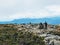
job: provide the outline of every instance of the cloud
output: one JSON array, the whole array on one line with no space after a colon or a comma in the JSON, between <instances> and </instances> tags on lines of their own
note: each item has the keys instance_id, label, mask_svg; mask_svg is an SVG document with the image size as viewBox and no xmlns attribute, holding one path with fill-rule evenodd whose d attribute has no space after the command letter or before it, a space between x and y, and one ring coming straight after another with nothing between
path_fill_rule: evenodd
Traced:
<instances>
[{"instance_id":1,"label":"cloud","mask_svg":"<svg viewBox=\"0 0 60 45\"><path fill-rule=\"evenodd\" d=\"M60 16L60 0L0 0L0 21L11 21L15 19L28 18L42 18L49 17ZM1 17L2 17L2 18L1 19Z\"/></svg>"},{"instance_id":2,"label":"cloud","mask_svg":"<svg viewBox=\"0 0 60 45\"><path fill-rule=\"evenodd\" d=\"M56 12L60 12L60 5L50 5L52 6L47 6L46 8L51 11Z\"/></svg>"},{"instance_id":3,"label":"cloud","mask_svg":"<svg viewBox=\"0 0 60 45\"><path fill-rule=\"evenodd\" d=\"M47 6L42 9L38 10L39 11L34 10L34 11L29 10L24 12L18 12L14 14L10 15L12 14L8 15L4 16L4 15L0 17L3 17L4 20L1 20L3 18L0 18L0 20L3 21L10 21L15 19L28 18L40 18L51 17L60 16L60 6L52 5L54 6Z\"/></svg>"},{"instance_id":4,"label":"cloud","mask_svg":"<svg viewBox=\"0 0 60 45\"><path fill-rule=\"evenodd\" d=\"M4 8L9 7L15 6L16 4L16 0L0 0L0 7Z\"/></svg>"},{"instance_id":5,"label":"cloud","mask_svg":"<svg viewBox=\"0 0 60 45\"><path fill-rule=\"evenodd\" d=\"M44 8L37 11L36 10L34 11L28 11L20 13L20 12L15 14L15 15L10 16L15 19L16 17L16 19L23 18L42 18L49 17L53 17L60 16L60 6L52 5L54 6L50 6L44 7Z\"/></svg>"},{"instance_id":6,"label":"cloud","mask_svg":"<svg viewBox=\"0 0 60 45\"><path fill-rule=\"evenodd\" d=\"M49 5L51 6L47 6L46 9L47 10L49 11L51 15L56 16L60 16L60 5Z\"/></svg>"}]
</instances>

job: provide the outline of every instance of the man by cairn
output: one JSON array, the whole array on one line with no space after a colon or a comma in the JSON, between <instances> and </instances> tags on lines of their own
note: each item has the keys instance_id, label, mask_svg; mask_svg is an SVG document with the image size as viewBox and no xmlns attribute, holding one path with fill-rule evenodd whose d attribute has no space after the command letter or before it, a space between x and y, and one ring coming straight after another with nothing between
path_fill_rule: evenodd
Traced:
<instances>
[{"instance_id":1,"label":"man by cairn","mask_svg":"<svg viewBox=\"0 0 60 45\"><path fill-rule=\"evenodd\" d=\"M45 22L44 24L42 23L39 24L39 29L47 29L47 25L48 25L46 21Z\"/></svg>"},{"instance_id":2,"label":"man by cairn","mask_svg":"<svg viewBox=\"0 0 60 45\"><path fill-rule=\"evenodd\" d=\"M48 25L46 21L45 21L44 25L44 29L47 29L47 25Z\"/></svg>"}]
</instances>

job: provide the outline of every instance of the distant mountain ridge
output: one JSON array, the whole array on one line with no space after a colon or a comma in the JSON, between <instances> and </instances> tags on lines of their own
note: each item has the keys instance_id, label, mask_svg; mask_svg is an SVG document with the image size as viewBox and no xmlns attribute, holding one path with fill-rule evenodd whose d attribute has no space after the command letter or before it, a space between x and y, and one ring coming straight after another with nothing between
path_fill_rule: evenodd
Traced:
<instances>
[{"instance_id":1,"label":"distant mountain ridge","mask_svg":"<svg viewBox=\"0 0 60 45\"><path fill-rule=\"evenodd\" d=\"M39 19L33 18L28 18L16 19L12 21L8 22L0 22L0 24L7 24L14 23L12 24L16 23L18 24L25 23L31 23L29 22L34 23L40 23L40 22L44 23L45 21L50 24L60 24L60 17L53 17L49 18L37 18Z\"/></svg>"}]
</instances>

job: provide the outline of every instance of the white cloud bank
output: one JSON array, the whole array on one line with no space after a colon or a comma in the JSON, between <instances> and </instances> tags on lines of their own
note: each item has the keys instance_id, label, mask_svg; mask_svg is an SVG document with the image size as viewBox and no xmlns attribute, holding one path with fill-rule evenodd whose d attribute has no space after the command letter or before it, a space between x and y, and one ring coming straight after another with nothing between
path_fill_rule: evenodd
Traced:
<instances>
[{"instance_id":1,"label":"white cloud bank","mask_svg":"<svg viewBox=\"0 0 60 45\"><path fill-rule=\"evenodd\" d=\"M60 16L60 6L52 5L54 6L48 6L43 8L45 9L40 9L42 10L32 12L30 11L20 13L20 12L15 14L11 16L10 17L14 19L17 18L15 19L22 18L40 18L49 17Z\"/></svg>"},{"instance_id":2,"label":"white cloud bank","mask_svg":"<svg viewBox=\"0 0 60 45\"><path fill-rule=\"evenodd\" d=\"M50 0L51 1L45 0L40 1L42 0L21 0L23 1L19 0L0 0L0 21L10 21L15 19L26 18L40 18L51 17L60 16L60 7L59 0L52 0L54 1Z\"/></svg>"}]
</instances>

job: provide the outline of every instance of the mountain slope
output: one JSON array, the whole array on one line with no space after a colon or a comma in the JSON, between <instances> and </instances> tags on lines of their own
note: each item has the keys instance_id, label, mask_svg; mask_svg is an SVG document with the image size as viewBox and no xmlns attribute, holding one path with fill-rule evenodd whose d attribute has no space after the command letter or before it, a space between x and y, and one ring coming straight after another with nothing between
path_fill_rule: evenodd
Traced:
<instances>
[{"instance_id":1,"label":"mountain slope","mask_svg":"<svg viewBox=\"0 0 60 45\"><path fill-rule=\"evenodd\" d=\"M45 21L50 24L60 24L60 17L53 17L49 18L38 18L40 19L33 18L35 19L28 18L16 19L12 21L8 22L0 22L0 24L4 24L11 23L15 23L19 24L24 23L30 23L28 22L36 23L45 22Z\"/></svg>"}]
</instances>

